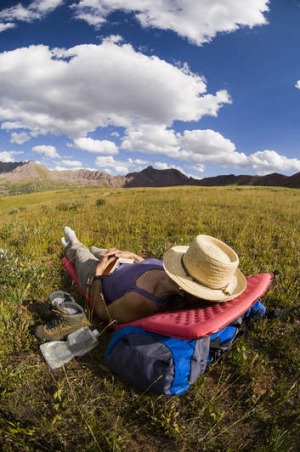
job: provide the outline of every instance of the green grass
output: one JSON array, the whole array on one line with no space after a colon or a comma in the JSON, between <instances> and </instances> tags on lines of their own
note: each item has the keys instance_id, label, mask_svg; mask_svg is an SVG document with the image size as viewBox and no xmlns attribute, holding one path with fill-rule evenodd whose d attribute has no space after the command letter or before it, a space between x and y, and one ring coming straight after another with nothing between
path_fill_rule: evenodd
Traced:
<instances>
[{"instance_id":1,"label":"green grass","mask_svg":"<svg viewBox=\"0 0 300 452\"><path fill-rule=\"evenodd\" d=\"M300 365L299 334L299 307L283 317L258 322L248 335L237 340L222 362L212 364L184 396L170 398L156 397L140 393L109 372L102 364L103 354L112 333L106 330L100 335L100 347L83 357L75 359L57 371L50 371L39 352L39 342L31 332L37 320L27 308L28 301L44 301L52 290L60 288L71 292L81 304L86 305L61 267L60 262L63 253L60 241L64 224L74 228L85 245L112 246L131 250L139 254L161 258L165 249L175 244L187 244L198 233L213 235L228 243L239 253L242 271L247 275L278 270L279 274L263 299L268 309L293 307L299 303L299 248L300 191L291 189L229 187L225 188L179 187L170 189L107 189L85 188L53 191L0 198L0 248L4 249L0 264L0 325L1 446L4 451L98 451L262 451L298 451L299 427L299 369ZM95 326L102 332L105 326L94 319Z\"/></svg>"}]
</instances>

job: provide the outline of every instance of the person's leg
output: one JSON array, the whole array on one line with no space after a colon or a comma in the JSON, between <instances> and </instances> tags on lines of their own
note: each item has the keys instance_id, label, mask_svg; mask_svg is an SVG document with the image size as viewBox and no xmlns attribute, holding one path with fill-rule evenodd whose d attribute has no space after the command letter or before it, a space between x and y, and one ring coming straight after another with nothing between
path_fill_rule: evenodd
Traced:
<instances>
[{"instance_id":1,"label":"person's leg","mask_svg":"<svg viewBox=\"0 0 300 452\"><path fill-rule=\"evenodd\" d=\"M99 262L99 261L89 250L89 249L79 242L72 244L74 245L69 244L66 249L66 255L75 266L81 288L86 291L87 289L86 284L88 280L94 273L95 269Z\"/></svg>"},{"instance_id":2,"label":"person's leg","mask_svg":"<svg viewBox=\"0 0 300 452\"><path fill-rule=\"evenodd\" d=\"M90 251L94 256L99 258L100 255L106 251L108 250L104 248L100 248L93 246L92 246L90 247L89 248Z\"/></svg>"},{"instance_id":3,"label":"person's leg","mask_svg":"<svg viewBox=\"0 0 300 452\"><path fill-rule=\"evenodd\" d=\"M87 290L86 284L89 277L93 275L95 268L99 262L99 258L98 258L91 253L88 248L81 243L77 238L76 233L70 228L66 226L64 229L65 235L62 239L62 243L65 247L66 255L75 266L80 286L83 290Z\"/></svg>"}]
</instances>

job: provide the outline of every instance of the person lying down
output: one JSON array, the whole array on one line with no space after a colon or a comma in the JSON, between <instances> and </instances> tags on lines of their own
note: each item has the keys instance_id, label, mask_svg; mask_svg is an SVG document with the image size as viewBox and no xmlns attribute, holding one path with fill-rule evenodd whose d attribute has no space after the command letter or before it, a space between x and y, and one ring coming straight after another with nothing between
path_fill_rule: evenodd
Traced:
<instances>
[{"instance_id":1,"label":"person lying down","mask_svg":"<svg viewBox=\"0 0 300 452\"><path fill-rule=\"evenodd\" d=\"M111 322L126 323L162 311L170 311L187 306L201 300L212 302L225 302L233 299L240 295L247 287L246 278L239 268L239 258L235 251L225 243L213 237L206 235L198 234L189 246L174 246L165 252L162 260L151 258L145 259L129 251L121 251L116 248L103 249L94 247L88 248L79 241L74 230L67 226L63 228L65 235L62 240L66 255L75 266L81 288L86 292L90 292L92 311L102 320Z\"/></svg>"}]
</instances>

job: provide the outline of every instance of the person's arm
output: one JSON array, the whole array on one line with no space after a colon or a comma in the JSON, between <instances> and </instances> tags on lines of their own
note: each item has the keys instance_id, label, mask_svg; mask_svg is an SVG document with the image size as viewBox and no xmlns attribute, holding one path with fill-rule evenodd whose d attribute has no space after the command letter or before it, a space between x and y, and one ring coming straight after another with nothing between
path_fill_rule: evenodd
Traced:
<instances>
[{"instance_id":1,"label":"person's arm","mask_svg":"<svg viewBox=\"0 0 300 452\"><path fill-rule=\"evenodd\" d=\"M158 312L158 307L155 302L135 292L130 292L107 306L106 305L104 300L100 294L94 299L94 312L100 319L111 322L115 321L119 323L127 323ZM95 290L99 289L99 283L95 282Z\"/></svg>"},{"instance_id":2,"label":"person's arm","mask_svg":"<svg viewBox=\"0 0 300 452\"><path fill-rule=\"evenodd\" d=\"M135 262L141 262L145 259L130 251L122 251L116 248L110 248L98 254L98 257L103 259L103 258L107 256L108 257L113 256L117 258L120 258L131 259Z\"/></svg>"},{"instance_id":3,"label":"person's arm","mask_svg":"<svg viewBox=\"0 0 300 452\"><path fill-rule=\"evenodd\" d=\"M115 256L119 258L132 259L133 259L133 261L137 263L140 262L144 261L144 258L143 258L132 252L128 251L119 251L115 253Z\"/></svg>"},{"instance_id":4,"label":"person's arm","mask_svg":"<svg viewBox=\"0 0 300 452\"><path fill-rule=\"evenodd\" d=\"M102 291L102 286L101 277L114 259L119 251L115 249L110 249L103 254L101 260L95 270L94 278L92 278L91 293L91 301L92 309L99 318L106 321L116 321L120 323L124 323L132 321L145 316L150 315L158 311L158 307L155 302L135 292L129 292L122 297L116 300L109 305L106 305ZM127 257L129 253L133 254L135 253L125 252Z\"/></svg>"},{"instance_id":5,"label":"person's arm","mask_svg":"<svg viewBox=\"0 0 300 452\"><path fill-rule=\"evenodd\" d=\"M96 313L97 316L103 320L111 320L107 311L105 302L102 290L102 276L114 261L116 258L114 253L119 250L115 249L110 249L103 253L102 254L100 262L96 265L94 276L90 278L89 282L90 290L91 301L92 311Z\"/></svg>"},{"instance_id":6,"label":"person's arm","mask_svg":"<svg viewBox=\"0 0 300 452\"><path fill-rule=\"evenodd\" d=\"M133 321L143 317L148 316L157 312L158 308L157 304L153 301L135 292L129 292L122 297L116 300L107 306L105 303L103 295L101 295L101 281L97 280L93 283L92 294L94 293L92 300L95 314L102 320L111 322L115 321L119 323L125 323Z\"/></svg>"}]
</instances>

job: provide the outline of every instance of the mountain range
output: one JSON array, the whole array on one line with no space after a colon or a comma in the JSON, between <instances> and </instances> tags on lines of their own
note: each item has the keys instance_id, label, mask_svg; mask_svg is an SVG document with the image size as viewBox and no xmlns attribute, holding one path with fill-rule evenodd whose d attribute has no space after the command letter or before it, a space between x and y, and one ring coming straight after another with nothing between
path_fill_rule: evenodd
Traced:
<instances>
[{"instance_id":1,"label":"mountain range","mask_svg":"<svg viewBox=\"0 0 300 452\"><path fill-rule=\"evenodd\" d=\"M139 172L130 173L124 176L112 176L105 172L86 170L88 169L57 171L49 170L40 164L32 161L26 162L0 162L0 183L27 183L36 181L49 183L62 182L69 184L102 186L119 188L140 187L166 187L183 185L196 186L226 186L230 185L247 186L276 186L294 188L300 188L300 172L290 176L274 173L263 176L241 175L222 175L214 177L199 179L188 177L176 169L157 170L150 166Z\"/></svg>"}]
</instances>

